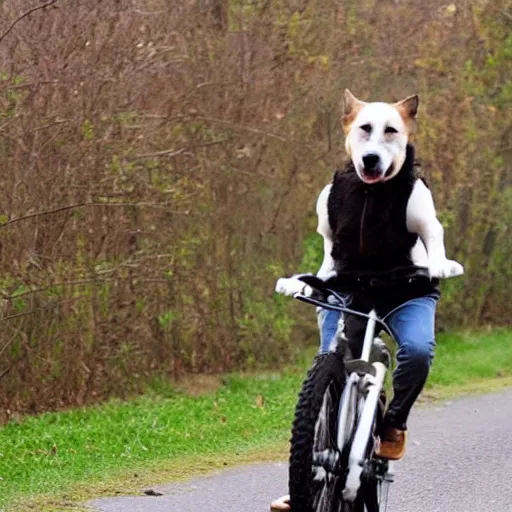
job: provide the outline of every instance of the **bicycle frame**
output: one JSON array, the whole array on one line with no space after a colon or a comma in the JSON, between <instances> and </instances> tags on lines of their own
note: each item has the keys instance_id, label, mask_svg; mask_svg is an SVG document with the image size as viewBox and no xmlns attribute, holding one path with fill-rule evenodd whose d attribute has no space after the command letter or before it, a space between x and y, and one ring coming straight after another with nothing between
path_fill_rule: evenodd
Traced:
<instances>
[{"instance_id":1,"label":"bicycle frame","mask_svg":"<svg viewBox=\"0 0 512 512\"><path fill-rule=\"evenodd\" d=\"M343 409L348 407L351 399L350 395L356 392L356 396L361 396L363 402L359 420L349 456L348 472L343 496L346 501L353 502L356 498L361 482L361 477L364 467L368 444L373 426L379 398L383 385L387 369L383 363L375 362L371 364L375 369L375 376L367 373L362 376L355 372L351 373L349 379L353 384L346 387L348 398L342 401L339 416L339 429L345 428L348 412ZM361 358L364 362L368 363L375 333L376 313L372 309L366 330ZM341 451L344 447L339 445L340 435L338 441L338 447ZM340 421L344 419L344 424Z\"/></svg>"},{"instance_id":2,"label":"bicycle frame","mask_svg":"<svg viewBox=\"0 0 512 512\"><path fill-rule=\"evenodd\" d=\"M369 439L371 435L380 394L387 370L386 366L381 362L375 362L370 366L373 366L375 375L371 373L359 373L355 371L350 374L341 397L338 418L338 429L337 440L338 450L342 451L346 442L346 437L351 434L347 430L347 426L350 404L361 400L360 416L348 460L348 471L343 496L346 501L352 502L356 499L358 491L361 485L361 477L364 467ZM366 363L370 362L371 349L374 343L376 323L380 323L389 334L393 336L386 324L379 318L373 309L368 315L345 307L325 302L297 293L294 297L302 301L322 307L368 318L360 360ZM342 303L343 299L335 291L327 290Z\"/></svg>"}]
</instances>

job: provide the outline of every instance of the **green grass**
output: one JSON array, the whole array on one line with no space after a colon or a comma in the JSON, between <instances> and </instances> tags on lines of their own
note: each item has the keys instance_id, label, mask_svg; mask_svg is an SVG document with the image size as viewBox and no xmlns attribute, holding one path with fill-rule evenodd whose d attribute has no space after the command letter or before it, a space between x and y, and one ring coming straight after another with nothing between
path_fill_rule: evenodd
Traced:
<instances>
[{"instance_id":1,"label":"green grass","mask_svg":"<svg viewBox=\"0 0 512 512\"><path fill-rule=\"evenodd\" d=\"M436 355L432 371L426 388L433 388L459 386L466 386L471 383L489 379L512 376L512 330L496 330L485 333L437 334L437 340Z\"/></svg>"},{"instance_id":2,"label":"green grass","mask_svg":"<svg viewBox=\"0 0 512 512\"><path fill-rule=\"evenodd\" d=\"M162 386L160 392L135 399L127 403L113 402L99 406L43 415L11 423L0 429L0 510L27 510L26 502L23 506L15 504L20 497L38 496L37 510L70 510L69 503L91 495L133 491L151 482L172 480L226 464L275 456L276 446L281 455L285 452L296 396L307 367L314 353L312 349L295 368L286 370L279 374L235 375L224 378L220 389L195 398ZM439 335L436 359L426 394L446 396L446 390L452 393L489 388L488 382L512 382L512 350L512 331L501 330L487 333Z\"/></svg>"},{"instance_id":3,"label":"green grass","mask_svg":"<svg viewBox=\"0 0 512 512\"><path fill-rule=\"evenodd\" d=\"M0 509L18 496L60 492L76 481L97 481L112 472L144 467L158 462L182 457L240 452L247 452L254 448L285 443L289 436L289 430L295 399L304 373L303 369L286 371L281 374L248 377L230 376L215 394L197 397L175 394L169 397L153 395L138 398L128 403L113 402L100 406L57 413L51 413L9 424L0 430Z\"/></svg>"}]
</instances>

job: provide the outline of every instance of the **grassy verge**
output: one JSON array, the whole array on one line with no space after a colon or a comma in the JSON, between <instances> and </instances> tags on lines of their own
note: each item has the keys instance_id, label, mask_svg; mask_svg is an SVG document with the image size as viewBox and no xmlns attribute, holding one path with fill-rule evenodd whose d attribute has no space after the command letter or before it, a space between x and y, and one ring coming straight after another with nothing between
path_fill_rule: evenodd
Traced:
<instances>
[{"instance_id":1,"label":"grassy verge","mask_svg":"<svg viewBox=\"0 0 512 512\"><path fill-rule=\"evenodd\" d=\"M232 375L224 378L218 389L197 397L165 388L127 403L112 402L101 406L44 415L9 424L0 430L0 510L27 510L35 496L38 510L72 510L71 504L88 496L132 492L152 483L182 478L226 465L284 456L295 401L303 376L315 351L309 351L297 365L278 374L250 375ZM439 335L437 355L425 397L444 397L462 392L487 391L503 385L512 385L512 332L503 330L486 333Z\"/></svg>"},{"instance_id":2,"label":"grassy verge","mask_svg":"<svg viewBox=\"0 0 512 512\"><path fill-rule=\"evenodd\" d=\"M460 386L466 386L473 382L503 377L512 375L512 330L498 330L485 333L473 333L439 334L437 338L436 357L427 387L434 388Z\"/></svg>"}]
</instances>

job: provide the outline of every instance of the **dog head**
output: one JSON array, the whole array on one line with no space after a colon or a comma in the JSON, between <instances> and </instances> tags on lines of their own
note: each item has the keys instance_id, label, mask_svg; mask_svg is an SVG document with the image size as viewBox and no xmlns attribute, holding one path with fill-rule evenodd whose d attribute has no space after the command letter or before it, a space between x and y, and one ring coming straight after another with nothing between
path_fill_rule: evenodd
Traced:
<instances>
[{"instance_id":1,"label":"dog head","mask_svg":"<svg viewBox=\"0 0 512 512\"><path fill-rule=\"evenodd\" d=\"M352 160L358 175L363 182L370 184L389 180L398 174L405 160L407 143L416 126L416 118L419 102L418 95L410 96L400 102L394 103L373 102L367 103L359 100L346 88L344 95L344 106L342 118L343 127L346 135L346 149Z\"/></svg>"}]
</instances>

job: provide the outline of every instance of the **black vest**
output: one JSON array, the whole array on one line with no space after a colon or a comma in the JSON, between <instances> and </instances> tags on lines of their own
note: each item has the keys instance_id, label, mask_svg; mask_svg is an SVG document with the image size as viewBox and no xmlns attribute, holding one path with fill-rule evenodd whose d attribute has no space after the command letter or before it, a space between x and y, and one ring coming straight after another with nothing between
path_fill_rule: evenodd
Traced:
<instances>
[{"instance_id":1,"label":"black vest","mask_svg":"<svg viewBox=\"0 0 512 512\"><path fill-rule=\"evenodd\" d=\"M334 176L332 186L328 200L328 216L333 235L333 243L332 256L335 262L335 269L341 271L385 271L412 264L410 253L419 236L408 231L406 224L406 213L408 201L419 173L418 168L414 161L414 147L408 144L405 161L399 173L388 181L370 185L364 183L358 176L351 161L344 171L337 171ZM405 294L397 293L406 300L411 296L419 296L431 293L438 295L437 286L432 282L432 286L424 287L413 292L409 290Z\"/></svg>"}]
</instances>

